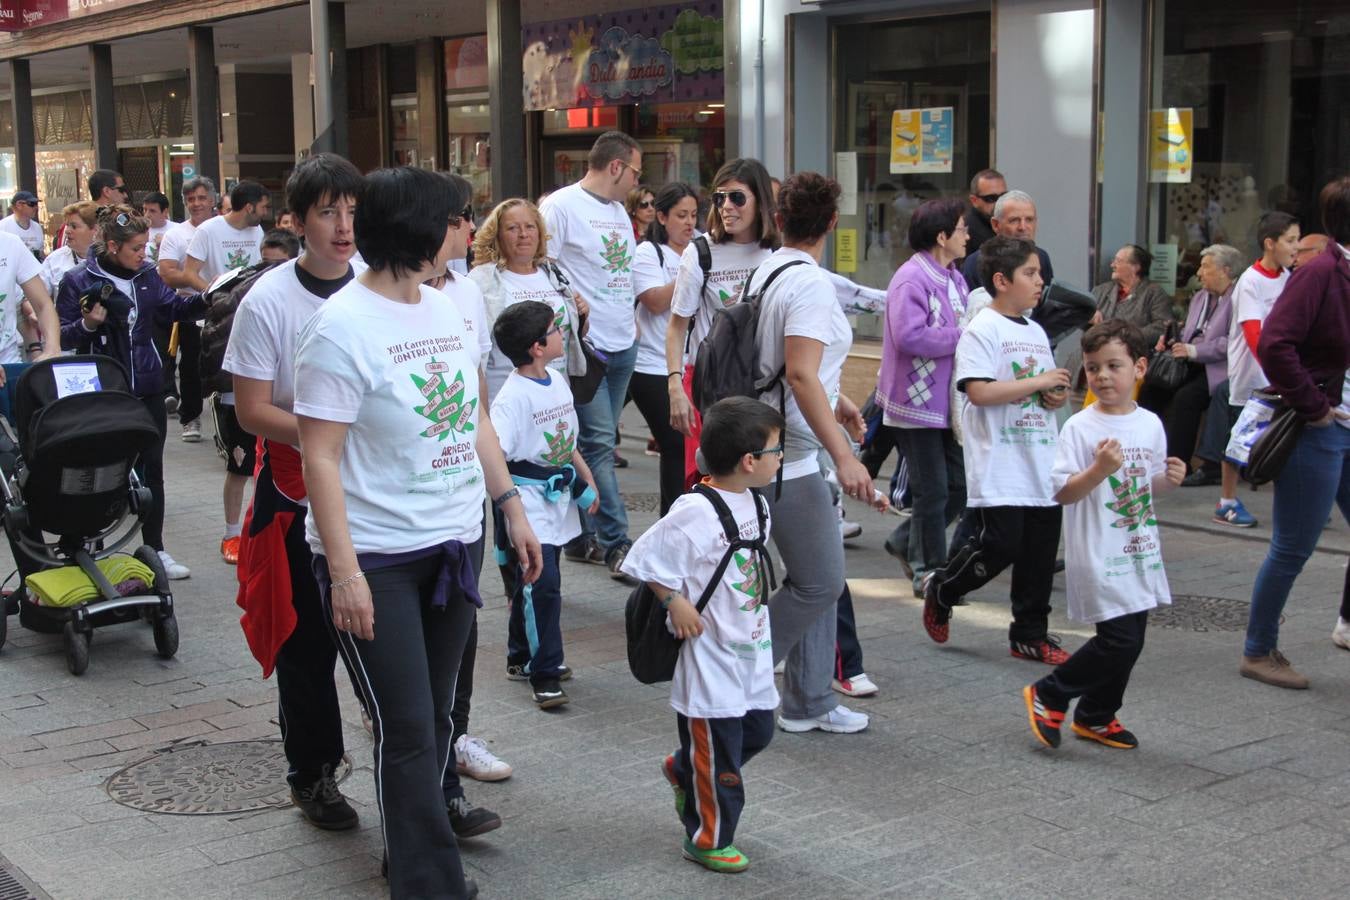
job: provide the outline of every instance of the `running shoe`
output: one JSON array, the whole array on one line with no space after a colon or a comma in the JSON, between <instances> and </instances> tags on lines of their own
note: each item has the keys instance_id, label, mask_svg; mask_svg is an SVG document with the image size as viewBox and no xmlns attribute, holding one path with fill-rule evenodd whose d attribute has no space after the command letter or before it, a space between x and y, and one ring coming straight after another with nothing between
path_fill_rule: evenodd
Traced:
<instances>
[{"instance_id":1,"label":"running shoe","mask_svg":"<svg viewBox=\"0 0 1350 900\"><path fill-rule=\"evenodd\" d=\"M820 716L806 719L791 719L781 715L777 719L778 727L786 733L802 733L814 730L819 730L829 733L849 734L859 732L867 728L871 720L867 714L856 712L842 705L838 705L833 709Z\"/></svg>"},{"instance_id":2,"label":"running shoe","mask_svg":"<svg viewBox=\"0 0 1350 900\"><path fill-rule=\"evenodd\" d=\"M171 580L183 580L190 577L190 569L186 566L177 562L167 551L159 550L158 554L167 576Z\"/></svg>"},{"instance_id":3,"label":"running shoe","mask_svg":"<svg viewBox=\"0 0 1350 900\"><path fill-rule=\"evenodd\" d=\"M723 848L710 850L699 850L686 838L683 844L683 858L696 862L712 871L720 873L738 873L745 870L749 865L749 860L731 844Z\"/></svg>"},{"instance_id":4,"label":"running shoe","mask_svg":"<svg viewBox=\"0 0 1350 900\"><path fill-rule=\"evenodd\" d=\"M521 682L529 680L529 674L526 670L526 666L522 664L508 664L507 671L507 676L508 680ZM559 681L566 681L571 679L573 674L569 666L563 665L558 672L557 677Z\"/></svg>"},{"instance_id":5,"label":"running shoe","mask_svg":"<svg viewBox=\"0 0 1350 900\"><path fill-rule=\"evenodd\" d=\"M452 830L457 838L461 838L477 836L501 828L502 822L500 815L484 808L475 806L462 795L446 801L446 807Z\"/></svg>"},{"instance_id":6,"label":"running shoe","mask_svg":"<svg viewBox=\"0 0 1350 900\"><path fill-rule=\"evenodd\" d=\"M1071 655L1060 647L1060 639L1055 635L1047 635L1046 637L1035 641L1025 642L1010 641L1010 656L1035 661L1057 666L1067 662Z\"/></svg>"},{"instance_id":7,"label":"running shoe","mask_svg":"<svg viewBox=\"0 0 1350 900\"><path fill-rule=\"evenodd\" d=\"M1257 521L1244 506L1240 500L1236 500L1232 506L1225 507L1221 504L1217 505L1211 521L1240 528L1250 528L1257 525Z\"/></svg>"},{"instance_id":8,"label":"running shoe","mask_svg":"<svg viewBox=\"0 0 1350 900\"><path fill-rule=\"evenodd\" d=\"M494 755L487 747L482 739L463 734L454 742L454 749L457 772L479 781L488 782L502 781L510 777L514 771L511 766Z\"/></svg>"},{"instance_id":9,"label":"running shoe","mask_svg":"<svg viewBox=\"0 0 1350 900\"><path fill-rule=\"evenodd\" d=\"M939 601L936 573L930 572L924 576L922 593L924 598L923 623L927 635L936 643L946 643L949 638L949 624L951 611Z\"/></svg>"},{"instance_id":10,"label":"running shoe","mask_svg":"<svg viewBox=\"0 0 1350 900\"><path fill-rule=\"evenodd\" d=\"M236 535L222 539L220 547L220 551L223 561L230 565L237 565L238 563L241 536Z\"/></svg>"},{"instance_id":11,"label":"running shoe","mask_svg":"<svg viewBox=\"0 0 1350 900\"><path fill-rule=\"evenodd\" d=\"M1138 740L1134 734L1122 726L1118 719L1113 718L1110 722L1104 725L1086 725L1075 720L1070 727L1073 733L1081 739L1094 741L1109 747L1120 749L1132 749L1138 747Z\"/></svg>"},{"instance_id":12,"label":"running shoe","mask_svg":"<svg viewBox=\"0 0 1350 900\"><path fill-rule=\"evenodd\" d=\"M1343 649L1350 650L1350 622L1345 619L1338 616L1337 623L1332 633L1332 642L1337 646Z\"/></svg>"},{"instance_id":13,"label":"running shoe","mask_svg":"<svg viewBox=\"0 0 1350 900\"><path fill-rule=\"evenodd\" d=\"M1046 705L1036 690L1035 685L1027 685L1022 691L1032 732L1039 742L1051 748L1058 748L1061 742L1061 729L1066 711L1053 709Z\"/></svg>"},{"instance_id":14,"label":"running shoe","mask_svg":"<svg viewBox=\"0 0 1350 900\"><path fill-rule=\"evenodd\" d=\"M590 563L600 565L605 564L605 552L593 536L587 536L583 535L564 545L563 550L563 557L569 561Z\"/></svg>"},{"instance_id":15,"label":"running shoe","mask_svg":"<svg viewBox=\"0 0 1350 900\"><path fill-rule=\"evenodd\" d=\"M877 694L879 689L864 672L850 678L840 679L832 679L831 686L833 690L850 697L868 697Z\"/></svg>"},{"instance_id":16,"label":"running shoe","mask_svg":"<svg viewBox=\"0 0 1350 900\"><path fill-rule=\"evenodd\" d=\"M554 678L545 680L532 688L532 697L539 709L549 709L567 704L570 699L560 685L558 679Z\"/></svg>"},{"instance_id":17,"label":"running shoe","mask_svg":"<svg viewBox=\"0 0 1350 900\"><path fill-rule=\"evenodd\" d=\"M181 441L192 443L200 442L202 438L201 424L199 419L193 419L183 424L181 430Z\"/></svg>"}]
</instances>

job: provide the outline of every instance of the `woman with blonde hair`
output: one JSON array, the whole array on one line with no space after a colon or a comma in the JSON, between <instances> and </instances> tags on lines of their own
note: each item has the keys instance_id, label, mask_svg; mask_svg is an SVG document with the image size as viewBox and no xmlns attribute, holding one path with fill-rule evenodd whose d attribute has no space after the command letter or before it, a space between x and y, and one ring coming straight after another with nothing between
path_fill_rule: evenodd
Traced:
<instances>
[{"instance_id":1,"label":"woman with blonde hair","mask_svg":"<svg viewBox=\"0 0 1350 900\"><path fill-rule=\"evenodd\" d=\"M534 204L525 199L513 198L499 203L487 216L476 233L473 246L475 266L469 276L482 290L486 308L488 333L503 309L527 300L544 302L555 310L555 323L563 333L565 354L551 364L563 374L581 375L586 367L579 340L587 331L588 304L570 288L569 280L555 262L546 256L548 236L542 215ZM514 367L495 344L486 364L489 403Z\"/></svg>"},{"instance_id":2,"label":"woman with blonde hair","mask_svg":"<svg viewBox=\"0 0 1350 900\"><path fill-rule=\"evenodd\" d=\"M65 244L52 252L43 263L41 277L50 294L55 296L64 275L85 260L95 235L97 204L87 200L67 205L62 210Z\"/></svg>"}]
</instances>

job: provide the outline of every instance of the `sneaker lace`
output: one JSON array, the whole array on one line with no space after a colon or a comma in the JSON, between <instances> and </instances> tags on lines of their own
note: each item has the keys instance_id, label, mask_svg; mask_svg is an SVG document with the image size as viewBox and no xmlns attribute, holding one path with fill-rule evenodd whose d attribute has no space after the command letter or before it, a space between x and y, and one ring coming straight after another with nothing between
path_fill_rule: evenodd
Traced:
<instances>
[{"instance_id":1,"label":"sneaker lace","mask_svg":"<svg viewBox=\"0 0 1350 900\"><path fill-rule=\"evenodd\" d=\"M474 737L466 737L463 746L464 755L469 761L478 766L491 767L500 761L487 748L484 740Z\"/></svg>"},{"instance_id":2,"label":"sneaker lace","mask_svg":"<svg viewBox=\"0 0 1350 900\"><path fill-rule=\"evenodd\" d=\"M462 796L457 796L447 801L447 805L454 816L465 817L475 808L468 802L466 797Z\"/></svg>"},{"instance_id":3,"label":"sneaker lace","mask_svg":"<svg viewBox=\"0 0 1350 900\"><path fill-rule=\"evenodd\" d=\"M1290 661L1277 649L1272 649L1269 655L1271 663L1278 668L1286 668L1291 667Z\"/></svg>"}]
</instances>

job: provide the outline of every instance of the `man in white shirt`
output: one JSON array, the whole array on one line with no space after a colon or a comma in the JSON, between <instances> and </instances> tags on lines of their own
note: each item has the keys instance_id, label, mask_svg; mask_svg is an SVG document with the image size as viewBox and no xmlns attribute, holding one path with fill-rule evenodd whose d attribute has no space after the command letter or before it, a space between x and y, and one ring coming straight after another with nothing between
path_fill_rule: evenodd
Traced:
<instances>
[{"instance_id":1,"label":"man in white shirt","mask_svg":"<svg viewBox=\"0 0 1350 900\"><path fill-rule=\"evenodd\" d=\"M615 579L629 579L619 570L630 545L626 513L613 469L617 424L636 360L637 344L631 267L635 252L632 226L622 201L641 179L642 150L636 139L614 130L598 137L588 156L588 171L579 182L551 193L540 208L549 232L548 256L556 260L590 308L589 341L607 358L606 372L592 401L576 406L580 427L580 449L593 474L600 496L600 509L595 516L582 515L583 535L563 548L567 559L606 564Z\"/></svg>"},{"instance_id":2,"label":"man in white shirt","mask_svg":"<svg viewBox=\"0 0 1350 900\"><path fill-rule=\"evenodd\" d=\"M200 416L203 410L202 388L199 367L200 345L200 327L194 322L181 322L175 326L178 336L177 349L182 355L182 365L175 366L176 354L169 354L171 328L156 328L155 340L164 362L167 407L170 414L178 413L182 440L195 443L201 440ZM183 184L182 195L189 219L167 230L160 241L156 267L163 281L183 294L192 292L192 282L187 278L184 267L188 247L198 227L213 216L217 198L216 186L210 178L202 176L187 181ZM179 385L175 390L175 369Z\"/></svg>"},{"instance_id":3,"label":"man in white shirt","mask_svg":"<svg viewBox=\"0 0 1350 900\"><path fill-rule=\"evenodd\" d=\"M163 237L169 229L178 224L169 219L170 205L169 198L161 192L151 192L145 196L142 202L142 209L150 224L146 253L148 259L157 260L158 250Z\"/></svg>"},{"instance_id":4,"label":"man in white shirt","mask_svg":"<svg viewBox=\"0 0 1350 900\"><path fill-rule=\"evenodd\" d=\"M14 194L11 201L12 213L0 221L0 230L13 235L19 239L40 262L44 258L45 235L39 222L35 221L39 205L38 198L32 192L20 190Z\"/></svg>"},{"instance_id":5,"label":"man in white shirt","mask_svg":"<svg viewBox=\"0 0 1350 900\"><path fill-rule=\"evenodd\" d=\"M99 169L91 173L87 181L87 185L91 199L100 206L108 206L129 202L129 193L122 175L114 170L106 169Z\"/></svg>"}]
</instances>

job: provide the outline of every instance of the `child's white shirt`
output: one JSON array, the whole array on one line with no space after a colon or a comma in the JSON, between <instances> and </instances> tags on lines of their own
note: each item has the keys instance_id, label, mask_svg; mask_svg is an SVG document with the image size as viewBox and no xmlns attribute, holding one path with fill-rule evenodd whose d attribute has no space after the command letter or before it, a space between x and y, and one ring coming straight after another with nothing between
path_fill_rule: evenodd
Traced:
<instances>
[{"instance_id":1,"label":"child's white shirt","mask_svg":"<svg viewBox=\"0 0 1350 900\"><path fill-rule=\"evenodd\" d=\"M671 707L690 718L727 718L744 716L748 710L777 708L779 698L773 678L773 658L767 601L767 579L760 580L759 564L749 549L737 551L702 614L704 634L684 641L672 680ZM715 509L705 497L690 493L677 499L667 514L632 544L621 570L636 579L672 587L696 605L723 556L728 545ZM740 527L741 538L754 539L759 529L755 495L750 491L735 493L718 491ZM766 517L764 540L768 540L769 526Z\"/></svg>"},{"instance_id":2,"label":"child's white shirt","mask_svg":"<svg viewBox=\"0 0 1350 900\"><path fill-rule=\"evenodd\" d=\"M1051 482L1056 493L1074 476L1092 465L1099 442L1112 437L1120 442L1124 461L1120 469L1099 484L1085 498L1065 506L1063 529L1066 551L1066 580L1069 618L1092 624L1172 603L1164 568L1159 532L1153 505L1152 480L1166 471L1166 441L1162 423L1154 413L1139 407L1127 415L1107 415L1093 405L1072 416L1062 429Z\"/></svg>"},{"instance_id":3,"label":"child's white shirt","mask_svg":"<svg viewBox=\"0 0 1350 900\"><path fill-rule=\"evenodd\" d=\"M558 467L571 464L578 437L578 423L571 391L566 378L550 370L548 384L543 384L513 370L491 404L490 417L507 460L523 460L543 466ZM543 486L520 485L519 490L527 518L541 544L560 546L581 534L577 505L569 493L557 502L547 500Z\"/></svg>"}]
</instances>

